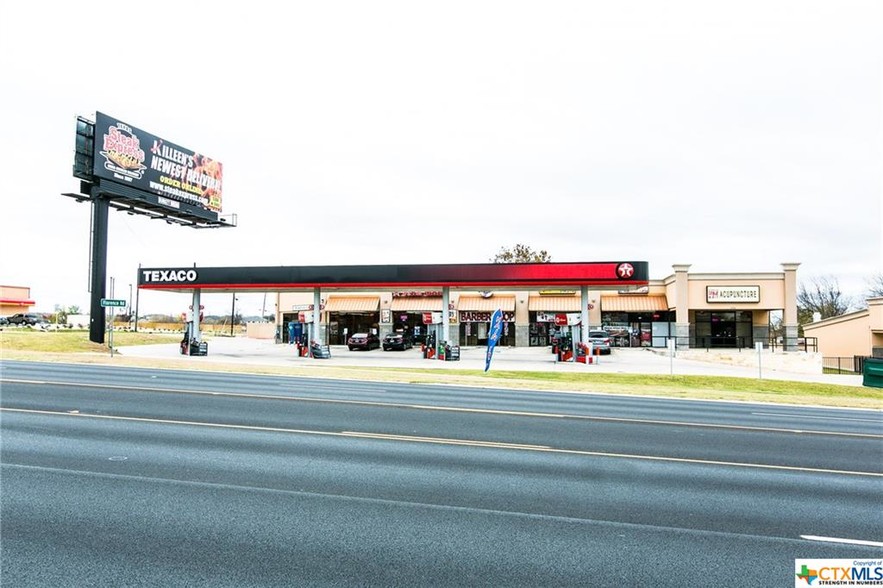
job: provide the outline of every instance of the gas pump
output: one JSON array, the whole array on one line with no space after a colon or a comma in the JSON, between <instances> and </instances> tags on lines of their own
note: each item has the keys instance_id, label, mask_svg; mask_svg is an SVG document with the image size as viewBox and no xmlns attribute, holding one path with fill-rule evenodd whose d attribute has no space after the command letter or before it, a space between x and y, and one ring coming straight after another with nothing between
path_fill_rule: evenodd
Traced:
<instances>
[{"instance_id":1,"label":"gas pump","mask_svg":"<svg viewBox=\"0 0 883 588\"><path fill-rule=\"evenodd\" d=\"M423 313L423 322L426 327L426 338L423 347L423 357L426 359L444 359L444 346L445 342L440 340L442 329L442 313L438 312Z\"/></svg>"},{"instance_id":2,"label":"gas pump","mask_svg":"<svg viewBox=\"0 0 883 588\"><path fill-rule=\"evenodd\" d=\"M300 323L290 320L288 324L288 339L289 337L288 345L293 345L297 342L296 335L296 326Z\"/></svg>"},{"instance_id":3,"label":"gas pump","mask_svg":"<svg viewBox=\"0 0 883 588\"><path fill-rule=\"evenodd\" d=\"M437 341L436 331L433 325L429 325L427 331L425 342L423 348L423 357L426 359L434 359L437 353L436 349Z\"/></svg>"},{"instance_id":4,"label":"gas pump","mask_svg":"<svg viewBox=\"0 0 883 588\"><path fill-rule=\"evenodd\" d=\"M199 356L207 356L207 342L198 340L195 336L194 322L191 320L185 322L184 336L180 344L180 353L184 355Z\"/></svg>"},{"instance_id":5,"label":"gas pump","mask_svg":"<svg viewBox=\"0 0 883 588\"><path fill-rule=\"evenodd\" d=\"M293 321L289 323L289 344L296 345L297 355L300 356L305 356L309 354L305 352L306 347L304 334L304 324L300 322L295 322Z\"/></svg>"},{"instance_id":6,"label":"gas pump","mask_svg":"<svg viewBox=\"0 0 883 588\"><path fill-rule=\"evenodd\" d=\"M183 355L189 355L192 327L192 321L186 321L184 328L184 333L182 341L180 343L180 353Z\"/></svg>"}]
</instances>

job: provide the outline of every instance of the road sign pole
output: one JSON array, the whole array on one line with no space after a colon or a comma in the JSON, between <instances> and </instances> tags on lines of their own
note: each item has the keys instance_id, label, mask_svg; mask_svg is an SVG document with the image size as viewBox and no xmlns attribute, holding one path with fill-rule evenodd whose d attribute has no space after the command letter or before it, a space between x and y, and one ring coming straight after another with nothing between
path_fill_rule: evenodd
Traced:
<instances>
[{"instance_id":1,"label":"road sign pole","mask_svg":"<svg viewBox=\"0 0 883 588\"><path fill-rule=\"evenodd\" d=\"M114 312L114 308L115 307L111 306L110 315L109 338L110 355L112 359L114 354L113 341L113 334ZM113 296L114 294L114 289L115 281L114 277L110 277L110 295Z\"/></svg>"}]
</instances>

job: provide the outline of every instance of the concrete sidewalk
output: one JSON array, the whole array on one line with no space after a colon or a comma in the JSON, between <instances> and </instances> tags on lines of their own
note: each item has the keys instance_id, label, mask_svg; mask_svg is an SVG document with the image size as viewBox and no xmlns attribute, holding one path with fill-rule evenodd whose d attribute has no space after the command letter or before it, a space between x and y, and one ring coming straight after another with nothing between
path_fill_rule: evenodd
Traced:
<instances>
[{"instance_id":1,"label":"concrete sidewalk","mask_svg":"<svg viewBox=\"0 0 883 588\"><path fill-rule=\"evenodd\" d=\"M710 361L674 357L647 349L615 348L610 355L597 357L597 363L587 365L582 363L558 362L548 348L524 348L502 347L495 350L491 366L493 371L545 371L553 373L605 373L724 376L796 381L857 386L862 386L862 376L806 373L766 367L762 356L760 369L755 365L729 365L709 356ZM332 346L330 359L316 359L296 356L296 347L275 343L271 340L217 337L208 340L208 355L204 357L180 356L178 343L117 348L121 355L131 357L177 359L200 363L215 362L233 364L289 366L347 366L387 368L485 370L485 347L462 347L460 361L444 361L424 359L419 347L406 351L349 351L346 346ZM753 358L748 353L739 359L750 364Z\"/></svg>"}]
</instances>

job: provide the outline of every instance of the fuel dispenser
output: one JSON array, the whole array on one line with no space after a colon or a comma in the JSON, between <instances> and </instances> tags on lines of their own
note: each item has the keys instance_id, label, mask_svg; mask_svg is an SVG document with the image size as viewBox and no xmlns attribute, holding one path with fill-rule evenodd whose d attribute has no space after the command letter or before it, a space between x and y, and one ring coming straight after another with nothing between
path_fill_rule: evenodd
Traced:
<instances>
[{"instance_id":1,"label":"fuel dispenser","mask_svg":"<svg viewBox=\"0 0 883 588\"><path fill-rule=\"evenodd\" d=\"M445 341L439 340L442 333L442 312L427 312L423 314L423 322L426 327L427 334L423 346L423 357L426 359L444 359L445 355Z\"/></svg>"},{"instance_id":2,"label":"fuel dispenser","mask_svg":"<svg viewBox=\"0 0 883 588\"><path fill-rule=\"evenodd\" d=\"M199 356L207 356L207 351L208 347L207 342L199 340L196 336L196 331L193 320L185 321L184 335L180 345L180 352L182 355Z\"/></svg>"}]
</instances>

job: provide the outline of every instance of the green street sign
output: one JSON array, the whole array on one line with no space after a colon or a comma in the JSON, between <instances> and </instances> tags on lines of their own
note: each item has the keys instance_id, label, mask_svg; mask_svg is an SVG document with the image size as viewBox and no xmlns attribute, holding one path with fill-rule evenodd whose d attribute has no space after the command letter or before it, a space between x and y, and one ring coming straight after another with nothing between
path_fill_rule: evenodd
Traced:
<instances>
[{"instance_id":1,"label":"green street sign","mask_svg":"<svg viewBox=\"0 0 883 588\"><path fill-rule=\"evenodd\" d=\"M103 298L99 300L102 307L124 307L127 305L126 300L120 299L109 299Z\"/></svg>"}]
</instances>

